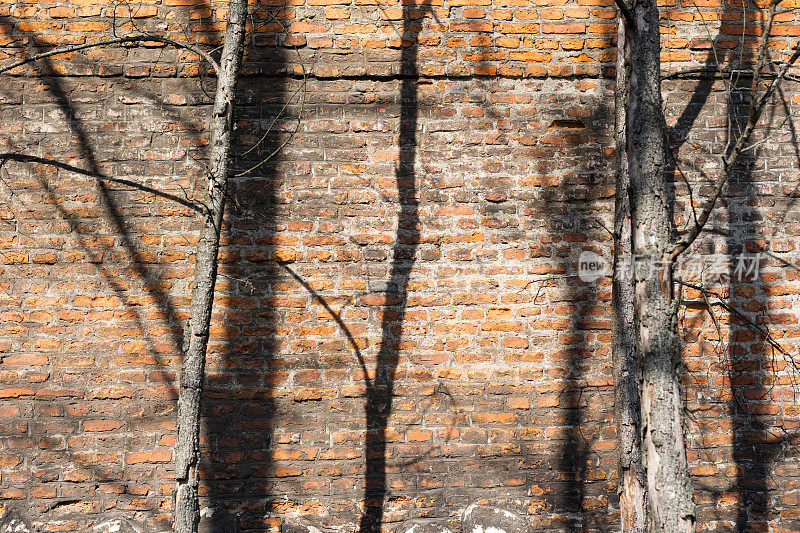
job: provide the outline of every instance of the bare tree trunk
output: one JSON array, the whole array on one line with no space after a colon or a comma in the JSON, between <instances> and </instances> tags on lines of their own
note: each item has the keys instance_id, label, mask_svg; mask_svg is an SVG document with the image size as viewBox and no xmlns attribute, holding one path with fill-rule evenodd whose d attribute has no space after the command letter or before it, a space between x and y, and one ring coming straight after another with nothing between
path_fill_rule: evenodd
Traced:
<instances>
[{"instance_id":1,"label":"bare tree trunk","mask_svg":"<svg viewBox=\"0 0 800 533\"><path fill-rule=\"evenodd\" d=\"M220 62L211 127L209 185L199 241L197 245L194 281L192 291L189 324L179 387L177 437L174 450L176 485L173 532L178 533L196 533L199 521L198 484L200 403L218 260L220 234L226 199L228 165L232 139L232 117L234 101L234 89L240 73L244 46L247 5L246 0L231 0Z\"/></svg>"},{"instance_id":2,"label":"bare tree trunk","mask_svg":"<svg viewBox=\"0 0 800 533\"><path fill-rule=\"evenodd\" d=\"M618 458L619 462L621 527L623 532L643 533L647 531L647 502L646 479L642 462L640 430L639 355L635 324L634 292L632 283L634 258L631 228L630 179L626 146L626 126L630 47L627 41L626 18L619 16L615 101L616 106L615 121L618 163L616 181L614 262L612 288L612 349Z\"/></svg>"},{"instance_id":3,"label":"bare tree trunk","mask_svg":"<svg viewBox=\"0 0 800 533\"><path fill-rule=\"evenodd\" d=\"M641 363L642 452L646 474L650 527L655 532L688 532L694 530L694 505L683 434L680 382L681 359L680 342L677 330L677 314L673 300L672 257L672 192L665 172L667 151L663 122L660 83L660 41L656 0L641 0L636 3L629 21L626 42L630 48L630 73L628 81L626 133L627 158L629 175L633 252L637 262L633 277L635 324Z\"/></svg>"}]
</instances>

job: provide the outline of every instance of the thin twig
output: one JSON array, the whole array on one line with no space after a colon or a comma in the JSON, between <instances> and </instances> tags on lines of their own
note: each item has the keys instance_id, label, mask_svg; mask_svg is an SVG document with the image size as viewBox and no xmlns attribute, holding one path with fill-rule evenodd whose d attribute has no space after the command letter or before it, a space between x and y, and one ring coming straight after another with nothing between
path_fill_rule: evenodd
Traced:
<instances>
[{"instance_id":1,"label":"thin twig","mask_svg":"<svg viewBox=\"0 0 800 533\"><path fill-rule=\"evenodd\" d=\"M295 94L302 88L303 91L295 129L289 135L284 141L265 157L255 164L245 170L237 172L233 177L241 177L255 170L270 160L284 148L293 138L298 131L299 131L307 97L307 81L308 75L306 67L297 45L292 45L298 57L298 61L302 70L302 85L295 91L276 115L270 125L257 143L242 155L246 155L250 153L264 141L271 132L273 126L284 111ZM289 34L288 29L270 12L266 13L282 28L284 33L288 36Z\"/></svg>"},{"instance_id":2,"label":"thin twig","mask_svg":"<svg viewBox=\"0 0 800 533\"><path fill-rule=\"evenodd\" d=\"M282 107L275 116L270 124L266 129L265 132L259 140L252 146L239 156L244 157L248 155L264 142L268 136L272 131L272 129L277 121L288 107L294 97L303 87L304 87L302 84L292 93Z\"/></svg>"},{"instance_id":3,"label":"thin twig","mask_svg":"<svg viewBox=\"0 0 800 533\"><path fill-rule=\"evenodd\" d=\"M778 131L791 119L791 115L787 115L783 120L778 126L772 127L770 131L766 134L764 138L749 145L741 149L741 151L745 152L755 148L763 144L772 138L774 134Z\"/></svg>"},{"instance_id":4,"label":"thin twig","mask_svg":"<svg viewBox=\"0 0 800 533\"><path fill-rule=\"evenodd\" d=\"M737 316L747 323L751 327L760 333L770 345L784 355L789 355L787 351L774 339L769 330L758 324L741 311L727 302L724 297L720 294L704 287L677 279L676 282L681 285L697 290L705 295L714 297L718 300L714 305L721 307L727 311Z\"/></svg>"},{"instance_id":5,"label":"thin twig","mask_svg":"<svg viewBox=\"0 0 800 533\"><path fill-rule=\"evenodd\" d=\"M726 149L721 157L721 164L722 170L716 181L712 194L705 204L699 217L694 224L673 246L667 254L667 259L672 262L691 245L703 230L721 194L727 183L735 163L749 139L758 121L761 111L774 89L785 76L788 69L800 56L800 46L798 46L789 61L773 80L765 93L759 99L758 88L762 80L764 64L766 60L769 38L771 34L775 11L778 0L772 0L769 8L768 17L759 46L756 64L750 90L750 110L747 122L744 129L738 137L736 142L730 150Z\"/></svg>"},{"instance_id":6,"label":"thin twig","mask_svg":"<svg viewBox=\"0 0 800 533\"><path fill-rule=\"evenodd\" d=\"M0 74L22 65L37 61L44 58L57 55L70 53L86 49L112 45L117 44L134 43L138 43L150 41L162 43L188 50L200 56L211 64L219 77L219 64L207 52L193 45L160 36L151 35L133 35L102 40L94 42L57 48L32 56L15 61L7 65L0 67Z\"/></svg>"}]
</instances>

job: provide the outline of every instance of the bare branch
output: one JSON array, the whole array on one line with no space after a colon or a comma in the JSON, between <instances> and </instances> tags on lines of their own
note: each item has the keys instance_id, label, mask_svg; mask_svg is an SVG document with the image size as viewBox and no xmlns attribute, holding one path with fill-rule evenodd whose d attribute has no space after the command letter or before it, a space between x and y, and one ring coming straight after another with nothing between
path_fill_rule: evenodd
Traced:
<instances>
[{"instance_id":1,"label":"bare branch","mask_svg":"<svg viewBox=\"0 0 800 533\"><path fill-rule=\"evenodd\" d=\"M705 16L694 1L691 1L699 18L706 31L713 53L714 57L715 64L719 67L720 63L720 59L715 41L712 35L711 29L708 24Z\"/></svg>"},{"instance_id":2,"label":"bare branch","mask_svg":"<svg viewBox=\"0 0 800 533\"><path fill-rule=\"evenodd\" d=\"M772 128L770 132L765 135L764 138L749 145L743 148L741 152L745 152L756 148L757 147L762 145L771 139L777 131L785 125L792 117L791 115L787 115L781 123L777 126Z\"/></svg>"},{"instance_id":3,"label":"bare branch","mask_svg":"<svg viewBox=\"0 0 800 533\"><path fill-rule=\"evenodd\" d=\"M662 81L687 77L695 77L699 78L714 77L721 79L725 79L724 77L730 75L735 75L738 77L749 77L753 75L753 71L749 70L733 69L697 68L677 71L666 74L661 77ZM789 74L771 73L767 72L761 74L761 80L768 79L773 80L781 76L780 81L787 80L800 81L800 76ZM787 62L780 62L772 61L771 64L784 65L788 64ZM793 65L789 63L790 68Z\"/></svg>"},{"instance_id":4,"label":"bare branch","mask_svg":"<svg viewBox=\"0 0 800 533\"><path fill-rule=\"evenodd\" d=\"M694 203L694 198L692 186L680 165L677 158L671 151L667 153L669 153L673 160L675 168L676 168L686 185L689 197L689 203L692 213L694 223L698 222L697 221L697 214Z\"/></svg>"},{"instance_id":5,"label":"bare branch","mask_svg":"<svg viewBox=\"0 0 800 533\"><path fill-rule=\"evenodd\" d=\"M159 190L127 179L111 177L55 160L31 155L16 153L0 153L0 166L7 161L42 164L48 165L71 172L98 179L129 186L135 189L150 193L178 203L199 213L203 212L202 208L192 201Z\"/></svg>"},{"instance_id":6,"label":"bare branch","mask_svg":"<svg viewBox=\"0 0 800 533\"><path fill-rule=\"evenodd\" d=\"M158 42L188 50L200 56L211 64L219 77L219 64L208 53L196 46L160 36L141 34L143 35L133 35L103 40L53 49L39 54L18 60L4 66L0 66L0 74L22 65L34 62L47 57L69 53L91 48L127 43Z\"/></svg>"},{"instance_id":7,"label":"bare branch","mask_svg":"<svg viewBox=\"0 0 800 533\"><path fill-rule=\"evenodd\" d=\"M287 145L299 131L307 97L307 85L308 73L297 45L293 45L293 49L297 55L302 71L302 84L290 97L281 109L276 115L270 125L256 144L248 149L243 155L243 157L254 151L267 138L275 124L296 94L302 89L302 94L296 124L294 130L290 132L288 138L265 157L250 167L235 174L235 177L240 177L250 173L269 161ZM272 13L268 12L271 18L283 29L284 33L288 36L289 34L288 30Z\"/></svg>"},{"instance_id":8,"label":"bare branch","mask_svg":"<svg viewBox=\"0 0 800 533\"><path fill-rule=\"evenodd\" d=\"M798 384L796 380L796 376L800 375L800 367L792 355L777 342L767 327L760 325L730 303L720 294L707 288L679 280L675 281L684 286L697 290L702 294L705 301L709 306L708 310L710 315L716 324L716 320L711 309L712 305L723 309L736 316L747 324L748 326L762 335L768 345L772 347L772 361L773 369L775 363L774 359L775 351L781 353L784 361L791 370L789 374L793 387L797 388ZM737 402L744 412L749 412L737 396L736 398ZM712 304L708 301L708 295L718 300ZM771 256L785 263L781 258L768 253ZM793 268L797 268L793 265L789 264Z\"/></svg>"},{"instance_id":9,"label":"bare branch","mask_svg":"<svg viewBox=\"0 0 800 533\"><path fill-rule=\"evenodd\" d=\"M702 293L704 297L709 296L713 297L718 300L714 305L720 307L742 319L749 326L761 334L770 345L784 355L788 355L788 352L774 339L769 330L756 323L745 314L732 305L727 302L723 296L716 292L694 284L680 280L675 280L679 284L696 290Z\"/></svg>"},{"instance_id":10,"label":"bare branch","mask_svg":"<svg viewBox=\"0 0 800 533\"><path fill-rule=\"evenodd\" d=\"M248 155L258 148L266 139L272 131L275 124L282 115L296 95L300 90L305 88L305 85L301 85L292 93L273 119L260 139L252 146L239 156L244 157ZM266 161L264 159L259 165ZM249 172L245 171L242 174ZM251 170L255 168L254 166Z\"/></svg>"},{"instance_id":11,"label":"bare branch","mask_svg":"<svg viewBox=\"0 0 800 533\"><path fill-rule=\"evenodd\" d=\"M674 79L686 76L696 75L713 76L727 74L731 71L714 68L710 68L705 67L701 68L688 69L674 72L661 76L661 81Z\"/></svg>"},{"instance_id":12,"label":"bare branch","mask_svg":"<svg viewBox=\"0 0 800 533\"><path fill-rule=\"evenodd\" d=\"M758 89L763 78L763 70L766 60L769 42L778 0L772 0L769 7L767 20L759 44L757 58L750 89L750 104L748 120L744 128L733 147L725 150L721 158L721 172L716 181L711 196L707 201L694 225L675 244L666 254L669 261L673 261L691 245L701 233L709 218L720 196L728 181L733 168L739 156L746 145L758 121L761 111L774 90L785 76L788 69L800 56L800 45L795 52L761 97L758 96Z\"/></svg>"}]
</instances>

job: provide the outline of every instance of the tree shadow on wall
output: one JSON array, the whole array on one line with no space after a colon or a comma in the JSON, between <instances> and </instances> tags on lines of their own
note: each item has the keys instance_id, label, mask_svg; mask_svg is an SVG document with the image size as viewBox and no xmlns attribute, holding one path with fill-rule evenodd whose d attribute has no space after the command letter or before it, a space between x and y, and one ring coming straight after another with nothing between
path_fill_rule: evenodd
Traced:
<instances>
[{"instance_id":1,"label":"tree shadow on wall","mask_svg":"<svg viewBox=\"0 0 800 533\"><path fill-rule=\"evenodd\" d=\"M278 179L279 161L273 160L255 176L232 181L230 198L245 197L251 200L247 210L237 210L225 221L223 245L229 245L220 253L220 275L212 327L213 340L209 346L209 367L204 394L203 471L202 504L216 511L231 510L240 515L236 520L247 530L266 530L270 525L264 523L270 494L272 432L274 412L272 398L273 385L285 375L271 358L279 343L275 336L274 300L281 300L274 262L262 260L264 250L274 242L274 193ZM93 243L101 229L61 203L58 188L52 189L44 173L38 182L67 224L92 262L100 266L121 256L131 266L121 269L98 266L106 281L131 313L151 354L180 354L182 342L180 312L167 293L163 276L146 265L152 263L130 232L143 230L128 220L126 196L118 191L127 187L182 205L183 211L164 207L165 216L200 211L196 204L179 193L165 192L130 180L111 177L108 149L100 158L96 154L97 141L87 130L69 96L70 89L46 58L40 76L68 123L78 149L67 162L17 152L6 154L3 160L37 164L95 179L105 214L125 251L123 255L99 238L99 249ZM279 48L271 46L262 76L249 79L257 84L238 88L236 119L258 125L268 124L283 111L283 59ZM139 279L158 312L146 320L165 320L172 343L166 348L150 341L146 321L138 309L144 303L128 296L130 278ZM171 388L154 386L147 391L146 399L166 391L169 405L152 407L150 417L161 418L174 412L175 394ZM278 153L281 133L269 132L253 158ZM175 376L157 356L155 369L147 379L159 382L172 382ZM228 533L233 526L223 512L208 519L210 530ZM120 481L122 473L98 465L92 476L97 481ZM212 42L217 31L206 25L210 19L199 21L196 31L207 33ZM147 430L159 427L159 421L135 420L136 427ZM106 437L107 445L127 449L129 443ZM158 97L148 99L161 112L170 111ZM65 510L77 501L73 499L52 505ZM74 158L85 162L87 169L72 165ZM187 120L191 133L199 137L201 130L191 130L193 121ZM130 365L142 364L132 353ZM174 122L187 117L169 114ZM240 249L246 256L237 260ZM140 504L130 510L144 510ZM128 471L132 477L142 473ZM265 92L262 82L271 87Z\"/></svg>"},{"instance_id":2,"label":"tree shadow on wall","mask_svg":"<svg viewBox=\"0 0 800 533\"><path fill-rule=\"evenodd\" d=\"M107 383L92 375L79 353L96 354L98 349L111 351L110 362L95 360L96 369L110 363L123 370L114 379L126 383L125 368L139 367L144 371L141 386L134 386L132 398L141 399L141 404L124 412L108 412L101 402L105 397L90 390L72 396L87 399L86 409L82 414L91 418L121 418L127 423L112 434L98 434L94 446L115 457L101 454L92 462L80 448L70 453L53 452L57 467L68 465L87 472L86 482L96 482L95 490L74 491L71 498L57 497L46 506L45 512L69 513L80 507L78 497L90 501L104 497L97 487L113 488L120 509L158 511L159 506L149 502L143 508L140 494L128 494L123 471L114 465L123 464L124 452L160 446L153 434L163 428L163 418L173 412L176 396L169 384L174 378L170 358L180 353L182 341L178 305L169 293L173 271L152 266L159 251L149 251L132 233L142 233L145 221L154 214L186 217L200 208L180 191L161 190L138 180L114 177L114 172L123 172L126 165L110 158L111 143L101 144L98 137L109 134L109 124L99 121L92 123L92 115L73 102L71 94L78 86L46 57L34 67L42 95L29 94L26 98L39 98L43 104L54 103L57 113L41 117L43 123L49 118L67 122L63 135L40 137L36 147L45 157L26 153L30 146L22 148L12 145L12 151L0 155L3 165L13 162L29 165L43 196L42 205L30 206L32 217L46 216L54 231L61 231L52 220L53 209L65 224L65 256L76 256L66 271L79 275L82 280L64 312L68 314L74 310L95 332L77 342L64 344L77 354L54 354L51 363L57 371L51 379L64 379L65 384L81 375L90 389ZM55 414L37 408L36 419L31 425L31 435L44 443L58 427L64 426L66 435L83 431L81 413L66 422L56 418L73 416L61 409ZM119 309L112 303L101 303L105 295L92 292L101 284L84 277L91 269L97 272L119 301ZM16 31L28 37L37 53L44 49L33 33ZM146 481L146 472L133 466L127 474ZM112 330L120 342L100 343ZM64 200L65 195L76 195L79 207ZM85 297L91 304L78 304L78 300ZM81 513L81 520L91 520L92 516ZM174 122L179 120L178 113L169 115ZM95 306L94 300L101 309L80 309ZM189 127L190 135L200 134ZM145 208L141 203L154 201Z\"/></svg>"},{"instance_id":3,"label":"tree shadow on wall","mask_svg":"<svg viewBox=\"0 0 800 533\"><path fill-rule=\"evenodd\" d=\"M609 321L605 315L610 299L610 282L602 277L593 282L582 281L576 274L580 253L587 250L607 257L609 236L602 215L614 201L608 168L594 167L591 161L604 161L603 133L611 113L600 98L576 97L568 94L547 96L543 108L547 111L544 138L533 148L527 150L543 180L535 206L528 210L534 224L545 224L546 241L530 245L530 258L538 263L530 267L532 303L543 318L551 316L552 348L543 365L545 383L537 396L547 412L536 415L535 424L546 428L543 437L549 444L538 452L545 456L526 456L529 468L548 467L528 474L528 485L543 490L545 517L537 520L533 527L559 527L569 531L610 531L614 526L607 510L610 503L607 477L615 468L611 455L602 453L602 441L611 442L613 388L603 376L610 376Z\"/></svg>"},{"instance_id":4,"label":"tree shadow on wall","mask_svg":"<svg viewBox=\"0 0 800 533\"><path fill-rule=\"evenodd\" d=\"M288 73L282 31L268 8L257 8L251 12L253 29L246 42L243 72L236 89L236 105L234 109L235 139L228 189L228 204L222 230L219 265L202 407L201 457L201 506L206 506L218 517L209 519L209 532L229 533L231 520L243 531L267 531L279 525L272 513L302 512L301 503L294 499L308 490L311 453L302 451L316 446L314 413L299 415L284 410L275 398L276 390L287 400L287 383L292 369L319 367L314 358L315 347L292 340L289 334L298 321L286 316L308 311L308 300L290 295L289 277L279 266L284 261L293 261L280 246L282 200L278 192L291 176L308 174L308 163L285 158L283 148L299 122L296 85L304 83ZM273 480L277 475L288 496L282 501L273 499ZM277 425L287 430L275 436Z\"/></svg>"},{"instance_id":5,"label":"tree shadow on wall","mask_svg":"<svg viewBox=\"0 0 800 533\"><path fill-rule=\"evenodd\" d=\"M738 310L732 318L727 346L727 365L730 394L728 409L732 422L731 430L735 471L735 490L738 495L738 507L734 528L737 533L766 528L777 519L784 528L798 527L799 522L781 518L771 493L781 488L774 472L797 437L780 424L781 403L793 401L796 393L792 389L797 378L797 369L787 362L792 358L779 343L787 327L797 323L797 318L791 311L792 306L786 295L769 284L791 279L791 272L798 268L774 255L782 251L775 240L777 231L772 228L765 208L769 205L759 182L774 177L774 171L759 172L756 164L761 154L754 149L742 156L728 183L729 197L725 203L728 224L726 248L730 265L728 295L732 308ZM750 80L746 79L730 90L727 115L739 131L747 120ZM779 101L769 109L766 123L774 125L782 119L776 112L788 112L787 103ZM773 154L768 152L762 156L769 162ZM790 118L789 127L795 130Z\"/></svg>"},{"instance_id":6,"label":"tree shadow on wall","mask_svg":"<svg viewBox=\"0 0 800 533\"><path fill-rule=\"evenodd\" d=\"M371 378L366 376L365 414L366 418L365 453L364 509L359 525L359 533L378 533L382 530L387 491L387 429L393 406L395 374L400 358L402 333L407 303L407 287L416 259L417 247L421 240L421 222L419 216L419 196L415 166L417 149L418 101L418 83L419 75L417 63L418 41L421 24L412 22L412 16L431 8L426 2L418 6L403 5L403 18L400 67L401 80L399 100L400 106L400 118L398 144L399 158L395 171L395 178L400 208L397 217L397 226L392 253L392 262L384 297L384 307L381 314L381 336L374 374Z\"/></svg>"},{"instance_id":7,"label":"tree shadow on wall","mask_svg":"<svg viewBox=\"0 0 800 533\"><path fill-rule=\"evenodd\" d=\"M78 237L78 244L124 304L134 310L138 304L129 302L124 277L131 274L142 283L159 310L159 316L168 321L176 316L176 309L168 294L159 288L162 280L154 270L148 267L149 261L143 256L141 247L131 234L134 224L126 221L121 203L132 198L122 193L125 189L138 191L183 206L173 213L186 216L192 212L199 212L199 206L184 194L162 190L129 179L113 177L112 172L117 162L109 159L109 155L97 156L97 148L101 143L91 133L103 134L108 125L102 123L96 132L86 132L87 122L81 119L82 113L70 99L69 92L76 89L56 69L51 58L41 59L34 71L36 78L42 81L42 88L59 109L58 117L66 121L75 152L64 146L58 146L64 160L52 156L55 148L40 144L38 150L44 157L27 153L23 148L0 154L0 163L5 164L11 161L41 166L43 172L37 172L39 186L47 196L45 204L54 206L60 216L69 226L70 232ZM99 194L98 202L102 205L104 217L120 240L124 253L121 259L129 259L133 272L111 272L100 265L119 256L113 248L113 244L95 238L102 233L103 228L81 217L81 211L70 209L59 196L59 186L52 186L47 178L60 171L67 174L93 178ZM23 34L31 41L35 54L44 51L45 47L37 42L35 33L12 31ZM174 347L179 348L182 342L182 333L173 327L168 330ZM134 318L138 330L145 332L143 317L137 311ZM199 131L189 128L190 134L199 135ZM171 113L172 120L178 121L180 116ZM86 166L71 164L76 160L83 162ZM1 17L13 24L12 17ZM163 102L158 102L164 111ZM151 350L153 345L148 341Z\"/></svg>"},{"instance_id":8,"label":"tree shadow on wall","mask_svg":"<svg viewBox=\"0 0 800 533\"><path fill-rule=\"evenodd\" d=\"M284 109L300 81L286 73L284 53L272 41L251 50L250 64L258 73L243 80L238 92L237 122L243 143L237 165L246 169L258 164L259 158L272 153L274 158L232 181L231 197L236 199L224 230L231 254L220 266L221 291L228 292L237 309L215 312L215 324L228 337L216 346L209 346L210 386L204 401L207 444L211 459L206 465L207 496L212 506L238 511L245 529L262 530L277 524L264 516L292 514L332 516L315 518L315 528L329 518L340 525L344 515L360 507L341 508L342 517L301 499L304 494L322 495L331 481L303 450L325 444L329 438L324 407L304 400L326 378L353 367L352 355L320 358L336 341L305 339L304 320L314 321L314 303L323 307L325 320L332 319L354 355L364 380L365 450L363 509L358 526L362 533L382 530L387 493L387 431L395 394L395 375L399 363L407 300L407 289L420 239L416 161L418 110L417 37L422 25L411 20L428 6L405 6L401 58L399 158L395 172L399 208L389 276L380 289L380 343L374 359L362 356L359 341L317 287L317 281L305 281L319 276L319 265L301 262L294 266L295 252L284 247L284 210L293 223L304 224L298 218L322 221L331 214L329 205L302 206L302 213L283 208L284 201L277 191L294 174L299 183L312 172L311 165L281 151L287 139L288 120L278 118L276 129L261 139L264 127L282 114L290 115L298 109ZM302 407L302 413L283 411L284 400ZM284 498L270 493L277 483ZM260 142L258 149L247 154L249 144ZM295 392L284 387L291 376ZM288 430L273 436L275 426Z\"/></svg>"},{"instance_id":9,"label":"tree shadow on wall","mask_svg":"<svg viewBox=\"0 0 800 533\"><path fill-rule=\"evenodd\" d=\"M702 402L702 387L730 387L730 391L719 390L719 396L729 398L727 408L730 428L717 420L725 414L715 406L698 422L702 431L731 431L733 468L735 483L731 486L724 471L711 466L715 471L712 478L694 477L699 493L698 524L717 519L719 528L732 527L737 533L767 526L767 522L777 518L771 508L770 492L778 488L771 470L793 437L773 424L780 407L770 402L772 391L777 391L777 401L786 401L782 380L775 372L784 369L766 335L772 320L785 314L769 312L777 307L769 301L769 291L763 285L773 280L769 274L758 280L746 279L735 270L740 260L747 266L753 266L754 255L770 245L768 236L763 233L762 219L765 202L758 196L759 180L755 177L757 154L747 150L740 158L730 178L727 195L721 198L728 226L724 231L708 226L707 233L724 235L728 266L727 283L717 285L710 294L695 293L701 299L687 304L713 314L709 321L700 321L704 328L728 329L726 361L712 368L727 373L714 378L712 370L704 377L690 371L688 377L697 383L684 385L690 390L697 388ZM670 131L675 159L681 147L690 140L689 134L706 103L723 104L719 96L725 98L726 116L708 119L721 130L729 119L733 134L742 130L749 114L750 75L732 76L728 91L720 90L724 84L712 74L718 67L717 62L736 65L743 72L753 64L735 45L739 38L733 40L720 33L712 43L718 53L710 53L704 69L708 74L702 76L692 90L692 97ZM701 158L716 158L720 150L715 146L699 155L692 155L685 174L673 159L669 170L677 182L691 188L694 184L685 183L687 176L706 180ZM688 254L714 253L713 245L698 244ZM736 494L733 515L726 508L732 500L724 496L732 491ZM790 120L792 149L797 157L794 127ZM694 202L693 210L705 199L688 196L688 202ZM701 139L713 143L720 143L719 137ZM690 445L690 463L698 459L691 456L697 454ZM742 11L735 9L727 12L727 18ZM705 506L707 496L714 503L712 507ZM713 451L708 461L718 461ZM774 116L769 116L767 122L775 125ZM712 436L707 440L714 449ZM777 154L767 153L767 160ZM773 114L779 106L769 109ZM783 109L788 113L786 101Z\"/></svg>"}]
</instances>

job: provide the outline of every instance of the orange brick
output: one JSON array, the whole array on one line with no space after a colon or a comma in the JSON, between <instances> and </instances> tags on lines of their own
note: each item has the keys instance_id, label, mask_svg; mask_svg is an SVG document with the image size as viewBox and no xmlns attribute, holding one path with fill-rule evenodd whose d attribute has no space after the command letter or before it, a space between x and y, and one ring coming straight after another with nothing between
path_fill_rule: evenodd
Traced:
<instances>
[{"instance_id":1,"label":"orange brick","mask_svg":"<svg viewBox=\"0 0 800 533\"><path fill-rule=\"evenodd\" d=\"M555 34L567 34L586 33L586 25L582 23L543 23L541 26L542 33ZM589 32L597 32L597 30L592 30L590 25ZM596 24L593 26L601 26Z\"/></svg>"},{"instance_id":2,"label":"orange brick","mask_svg":"<svg viewBox=\"0 0 800 533\"><path fill-rule=\"evenodd\" d=\"M495 39L494 44L499 47L506 48L518 48L521 40L517 37L506 36L502 36Z\"/></svg>"},{"instance_id":3,"label":"orange brick","mask_svg":"<svg viewBox=\"0 0 800 533\"><path fill-rule=\"evenodd\" d=\"M57 7L49 8L48 12L49 16L53 18L65 18L74 16L75 12L74 8L66 6L61 6Z\"/></svg>"},{"instance_id":4,"label":"orange brick","mask_svg":"<svg viewBox=\"0 0 800 533\"><path fill-rule=\"evenodd\" d=\"M528 398L522 397L510 397L507 401L508 408L513 409L530 409L530 402Z\"/></svg>"},{"instance_id":5,"label":"orange brick","mask_svg":"<svg viewBox=\"0 0 800 533\"><path fill-rule=\"evenodd\" d=\"M303 471L298 468L279 466L275 467L275 476L279 478L288 477L294 477L303 475Z\"/></svg>"},{"instance_id":6,"label":"orange brick","mask_svg":"<svg viewBox=\"0 0 800 533\"><path fill-rule=\"evenodd\" d=\"M29 18L34 16L37 12L37 6L30 6L18 5L14 7L13 13L15 17L20 18Z\"/></svg>"},{"instance_id":7,"label":"orange brick","mask_svg":"<svg viewBox=\"0 0 800 533\"><path fill-rule=\"evenodd\" d=\"M541 17L546 20L559 20L564 18L564 11L561 9L551 8L549 9L545 9L541 11Z\"/></svg>"},{"instance_id":8,"label":"orange brick","mask_svg":"<svg viewBox=\"0 0 800 533\"><path fill-rule=\"evenodd\" d=\"M456 22L450 22L450 31L459 32L490 32L493 28L493 22L473 20L474 21Z\"/></svg>"},{"instance_id":9,"label":"orange brick","mask_svg":"<svg viewBox=\"0 0 800 533\"><path fill-rule=\"evenodd\" d=\"M348 19L350 18L350 10L346 9L331 7L325 8L325 14L326 18L331 20Z\"/></svg>"},{"instance_id":10,"label":"orange brick","mask_svg":"<svg viewBox=\"0 0 800 533\"><path fill-rule=\"evenodd\" d=\"M0 259L1 257L4 264L18 264L27 263L29 259L28 253L18 252L6 252L1 254L0 255Z\"/></svg>"},{"instance_id":11,"label":"orange brick","mask_svg":"<svg viewBox=\"0 0 800 533\"><path fill-rule=\"evenodd\" d=\"M551 58L551 54L542 52L528 52L519 51L515 52L509 52L509 60L532 62L549 62Z\"/></svg>"},{"instance_id":12,"label":"orange brick","mask_svg":"<svg viewBox=\"0 0 800 533\"><path fill-rule=\"evenodd\" d=\"M66 23L64 27L66 31L75 32L88 32L93 33L105 31L110 28L110 23L104 22L91 22L85 21L83 22L74 22Z\"/></svg>"},{"instance_id":13,"label":"orange brick","mask_svg":"<svg viewBox=\"0 0 800 533\"><path fill-rule=\"evenodd\" d=\"M465 8L463 12L463 17L470 19L476 19L485 18L487 12L483 9L475 8Z\"/></svg>"},{"instance_id":14,"label":"orange brick","mask_svg":"<svg viewBox=\"0 0 800 533\"><path fill-rule=\"evenodd\" d=\"M584 39L561 39L560 43L563 50L579 50L583 49L584 45Z\"/></svg>"},{"instance_id":15,"label":"orange brick","mask_svg":"<svg viewBox=\"0 0 800 533\"><path fill-rule=\"evenodd\" d=\"M130 464L153 463L166 463L172 461L172 452L169 450L151 450L149 451L135 452L127 453L125 456L126 463Z\"/></svg>"},{"instance_id":16,"label":"orange brick","mask_svg":"<svg viewBox=\"0 0 800 533\"><path fill-rule=\"evenodd\" d=\"M474 420L479 423L490 423L511 424L516 421L516 416L512 413L476 413L472 414L473 421Z\"/></svg>"},{"instance_id":17,"label":"orange brick","mask_svg":"<svg viewBox=\"0 0 800 533\"><path fill-rule=\"evenodd\" d=\"M432 431L427 429L420 429L409 429L406 434L407 440L410 442L421 442L430 440L432 436Z\"/></svg>"},{"instance_id":18,"label":"orange brick","mask_svg":"<svg viewBox=\"0 0 800 533\"><path fill-rule=\"evenodd\" d=\"M4 466L13 467L19 465L22 461L21 457L16 455L6 454L0 454L0 466Z\"/></svg>"}]
</instances>

